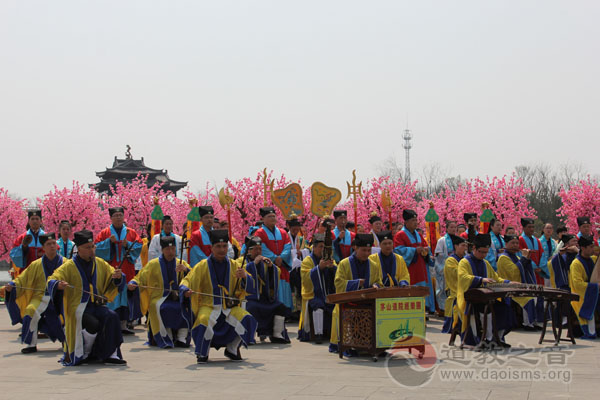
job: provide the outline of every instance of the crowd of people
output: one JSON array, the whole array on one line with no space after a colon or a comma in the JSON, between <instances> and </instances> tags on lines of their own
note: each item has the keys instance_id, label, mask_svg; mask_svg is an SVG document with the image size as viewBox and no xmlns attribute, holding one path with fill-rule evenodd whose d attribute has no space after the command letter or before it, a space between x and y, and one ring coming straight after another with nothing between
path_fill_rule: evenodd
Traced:
<instances>
[{"instance_id":1,"label":"crowd of people","mask_svg":"<svg viewBox=\"0 0 600 400\"><path fill-rule=\"evenodd\" d=\"M14 268L14 280L3 288L12 324L21 324L22 353L35 353L40 334L63 344L62 364L73 365L94 361L118 365L126 364L120 349L124 335L134 334L133 325L146 317L149 345L167 348L192 346L198 363L207 363L211 348L224 348L224 355L235 362L243 359L239 348L265 341L287 345L291 343L287 324L297 317L299 341L329 342L329 351L337 352L339 315L337 307L327 302L327 295L374 287L407 286L428 286L431 294L425 300L426 312L444 316L443 333L459 332L462 342L479 347L511 347L504 338L512 329L539 330L547 316L543 298L511 298L494 303L499 340L490 331L481 339L475 323L465 324L467 306L480 307L465 300L465 291L494 283L520 283L564 289L580 295L571 305L584 339L596 339L596 315L600 308L598 284L592 278L599 249L589 217L578 217L579 233L545 224L541 236L534 236L535 224L531 218L522 218L521 234L497 220L489 222L489 232L479 232L478 215L467 212L463 222L445 221L445 235L430 246L419 228L417 212L405 209L402 214L403 223L386 223L374 213L369 220L369 231L348 221L346 210L333 210L333 218L323 218L310 240L297 217L289 218L285 227L278 227L275 208L260 208L261 220L249 227L247 236L241 245L229 234L227 223L217 221L211 206L200 206L201 228L182 237L174 233L172 218L164 215L161 232L144 238L125 224L123 207L109 208L111 224L96 235L85 229L72 234L69 221L61 221L58 233L44 231L41 210L28 210L28 229L16 239L10 255ZM491 318L491 314L480 313L481 318Z\"/></svg>"}]
</instances>

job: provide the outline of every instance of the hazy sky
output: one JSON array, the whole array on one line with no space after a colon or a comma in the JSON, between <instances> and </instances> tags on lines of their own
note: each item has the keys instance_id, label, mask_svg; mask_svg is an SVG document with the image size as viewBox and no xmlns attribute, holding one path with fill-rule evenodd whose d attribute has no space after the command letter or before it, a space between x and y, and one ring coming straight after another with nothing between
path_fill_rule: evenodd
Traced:
<instances>
[{"instance_id":1,"label":"hazy sky","mask_svg":"<svg viewBox=\"0 0 600 400\"><path fill-rule=\"evenodd\" d=\"M253 176L265 167L307 184L317 180L342 188L355 167L361 180L375 175L382 160L394 154L403 163L401 135L407 121L414 135L412 158L415 175L428 162L438 161L453 174L476 176L510 173L515 165L545 162L558 164L581 160L592 173L599 173L600 91L600 1L441 1L323 1L175 1L39 1L1 0L0 5L0 132L3 137L0 185L21 196L33 197L75 181L96 183L95 172L110 166L115 155L123 158L126 143L153 168L167 168L172 179L189 181L192 189L201 189L206 181L222 183L225 177Z\"/></svg>"}]
</instances>

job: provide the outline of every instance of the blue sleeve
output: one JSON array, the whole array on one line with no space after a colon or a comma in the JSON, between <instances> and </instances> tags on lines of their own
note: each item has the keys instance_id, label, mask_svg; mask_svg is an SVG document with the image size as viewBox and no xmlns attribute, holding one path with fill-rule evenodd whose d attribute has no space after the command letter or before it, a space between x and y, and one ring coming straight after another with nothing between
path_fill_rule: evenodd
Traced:
<instances>
[{"instance_id":1,"label":"blue sleeve","mask_svg":"<svg viewBox=\"0 0 600 400\"><path fill-rule=\"evenodd\" d=\"M265 244L264 241L261 245L262 251L262 256L263 256L270 259L273 263L277 257Z\"/></svg>"},{"instance_id":2,"label":"blue sleeve","mask_svg":"<svg viewBox=\"0 0 600 400\"><path fill-rule=\"evenodd\" d=\"M252 275L251 274L247 274L246 278L241 280L241 286L247 293L251 295L256 294L256 282Z\"/></svg>"},{"instance_id":3,"label":"blue sleeve","mask_svg":"<svg viewBox=\"0 0 600 400\"><path fill-rule=\"evenodd\" d=\"M341 261L341 254L340 241L339 237L332 241L333 249L334 250L333 253L334 260L337 264L338 263Z\"/></svg>"},{"instance_id":4,"label":"blue sleeve","mask_svg":"<svg viewBox=\"0 0 600 400\"><path fill-rule=\"evenodd\" d=\"M599 283L588 283L584 296L583 303L581 308L579 312L579 317L588 320L594 319L594 313L597 307L599 295Z\"/></svg>"},{"instance_id":5,"label":"blue sleeve","mask_svg":"<svg viewBox=\"0 0 600 400\"><path fill-rule=\"evenodd\" d=\"M195 321L195 318L192 311L190 298L185 297L184 293L190 290L190 289L184 285L180 285L179 290L179 299L181 307L181 314L186 323L187 326L190 331Z\"/></svg>"},{"instance_id":6,"label":"blue sleeve","mask_svg":"<svg viewBox=\"0 0 600 400\"><path fill-rule=\"evenodd\" d=\"M257 275L256 267L254 263L255 262L251 262L246 265L247 276L246 281L246 285L245 290L250 294L256 294L257 292L257 284L258 280L253 278Z\"/></svg>"},{"instance_id":7,"label":"blue sleeve","mask_svg":"<svg viewBox=\"0 0 600 400\"><path fill-rule=\"evenodd\" d=\"M127 248L131 248L129 247L132 246L128 256L129 261L133 263L137 262L136 261L140 256L143 245L142 243L136 242L132 242L126 241Z\"/></svg>"},{"instance_id":8,"label":"blue sleeve","mask_svg":"<svg viewBox=\"0 0 600 400\"><path fill-rule=\"evenodd\" d=\"M360 280L356 279L354 280L348 280L346 286L346 292L354 291L359 290Z\"/></svg>"},{"instance_id":9,"label":"blue sleeve","mask_svg":"<svg viewBox=\"0 0 600 400\"><path fill-rule=\"evenodd\" d=\"M470 286L469 285L469 289L474 288L480 287L482 282L482 278L478 276L475 276Z\"/></svg>"},{"instance_id":10,"label":"blue sleeve","mask_svg":"<svg viewBox=\"0 0 600 400\"><path fill-rule=\"evenodd\" d=\"M403 257L408 267L413 263L414 255L415 257L416 248L401 245L394 248L394 252L399 255Z\"/></svg>"},{"instance_id":11,"label":"blue sleeve","mask_svg":"<svg viewBox=\"0 0 600 400\"><path fill-rule=\"evenodd\" d=\"M108 238L100 242L96 243L96 256L101 258L108 262L112 261L111 260L111 243L110 238Z\"/></svg>"},{"instance_id":12,"label":"blue sleeve","mask_svg":"<svg viewBox=\"0 0 600 400\"><path fill-rule=\"evenodd\" d=\"M5 301L12 325L15 325L22 322L21 314L20 309L16 302L17 296L16 289L17 291L15 282L11 282L7 283L13 287L11 292L6 291L5 296Z\"/></svg>"},{"instance_id":13,"label":"blue sleeve","mask_svg":"<svg viewBox=\"0 0 600 400\"><path fill-rule=\"evenodd\" d=\"M10 257L13 263L19 268L23 268L25 267L26 257L25 259L24 251L22 245L13 248L10 252Z\"/></svg>"},{"instance_id":14,"label":"blue sleeve","mask_svg":"<svg viewBox=\"0 0 600 400\"><path fill-rule=\"evenodd\" d=\"M549 280L550 276L548 268L548 258L546 252L544 251L540 259L540 263L539 267L541 270L540 275L544 278Z\"/></svg>"},{"instance_id":15,"label":"blue sleeve","mask_svg":"<svg viewBox=\"0 0 600 400\"><path fill-rule=\"evenodd\" d=\"M291 269L292 265L292 264L291 243L287 243L284 247L284 248L280 256L285 264L287 265L287 270Z\"/></svg>"},{"instance_id":16,"label":"blue sleeve","mask_svg":"<svg viewBox=\"0 0 600 400\"><path fill-rule=\"evenodd\" d=\"M204 252L203 252L199 246L193 246L190 251L190 266L193 268L198 263L203 260L207 258L208 258Z\"/></svg>"},{"instance_id":17,"label":"blue sleeve","mask_svg":"<svg viewBox=\"0 0 600 400\"><path fill-rule=\"evenodd\" d=\"M125 288L126 286L126 278L124 273L120 274L122 275L120 279L114 279L113 277L113 282L117 288L120 294Z\"/></svg>"},{"instance_id":18,"label":"blue sleeve","mask_svg":"<svg viewBox=\"0 0 600 400\"><path fill-rule=\"evenodd\" d=\"M485 260L487 260L496 272L497 270L497 265L496 254L496 250L491 248L490 249L488 253L485 258Z\"/></svg>"}]
</instances>

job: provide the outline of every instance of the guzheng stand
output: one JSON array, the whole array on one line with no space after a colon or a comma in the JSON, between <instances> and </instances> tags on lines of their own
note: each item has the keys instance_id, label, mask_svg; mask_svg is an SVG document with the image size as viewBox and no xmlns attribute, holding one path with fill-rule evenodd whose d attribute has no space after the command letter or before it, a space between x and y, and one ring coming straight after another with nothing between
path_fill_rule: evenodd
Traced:
<instances>
[{"instance_id":1,"label":"guzheng stand","mask_svg":"<svg viewBox=\"0 0 600 400\"><path fill-rule=\"evenodd\" d=\"M498 335L496 324L496 318L493 305L499 299L518 297L522 297L543 298L546 303L544 313L546 317L550 310L552 321L552 329L554 337L554 344L558 345L561 340L566 341L570 341L575 345L571 319L568 315L568 339L562 339L562 319L564 311L569 309L571 301L576 301L580 299L578 295L565 290L545 287L538 285L517 284L519 285L497 285L470 289L465 292L465 299L468 303L465 319L465 330L469 329L471 315L474 313L474 304L484 304L484 309L483 314L486 315L491 311L492 319L492 328L495 342L500 342ZM480 343L482 343L487 331L487 318L483 318L483 326L482 326L476 311L475 319L477 330L482 332ZM539 345L543 343L547 325L547 318L544 318L543 327L539 341ZM452 344L455 336L454 331L449 342ZM462 343L460 349L464 347Z\"/></svg>"},{"instance_id":2,"label":"guzheng stand","mask_svg":"<svg viewBox=\"0 0 600 400\"><path fill-rule=\"evenodd\" d=\"M424 335L424 328L422 341L418 344L401 345L403 343L396 343L392 346L384 347L377 347L377 312L376 307L378 299L391 299L413 298L422 300L422 314L423 326L425 322L425 315L424 298L430 294L427 286L407 286L403 287L372 288L331 295L327 296L327 303L339 304L339 336L338 351L339 357L343 359L343 354L346 350L353 349L368 353L373 357L373 361L377 361L378 355L390 348L407 348L410 354L413 348L418 351L418 357L422 358L425 352Z\"/></svg>"}]
</instances>

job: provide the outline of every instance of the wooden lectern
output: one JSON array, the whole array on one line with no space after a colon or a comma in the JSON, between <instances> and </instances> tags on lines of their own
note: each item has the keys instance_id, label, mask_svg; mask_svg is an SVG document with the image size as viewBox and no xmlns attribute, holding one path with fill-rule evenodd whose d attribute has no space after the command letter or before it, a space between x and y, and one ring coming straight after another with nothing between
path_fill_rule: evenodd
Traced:
<instances>
[{"instance_id":1,"label":"wooden lectern","mask_svg":"<svg viewBox=\"0 0 600 400\"><path fill-rule=\"evenodd\" d=\"M338 347L339 357L342 358L345 350L352 349L367 352L373 357L373 361L377 361L377 356L388 349L407 348L410 353L413 348L419 352L418 357L422 358L425 351L425 299L429 294L429 288L424 286L373 288L336 294L327 295L327 303L339 304L339 340Z\"/></svg>"}]
</instances>

